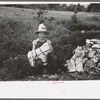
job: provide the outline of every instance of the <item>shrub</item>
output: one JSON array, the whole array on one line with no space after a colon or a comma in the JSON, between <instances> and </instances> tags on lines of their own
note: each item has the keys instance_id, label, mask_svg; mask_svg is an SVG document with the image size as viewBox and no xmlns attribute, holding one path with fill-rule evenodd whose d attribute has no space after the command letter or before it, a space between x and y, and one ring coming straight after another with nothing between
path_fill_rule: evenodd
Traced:
<instances>
[{"instance_id":1,"label":"shrub","mask_svg":"<svg viewBox=\"0 0 100 100\"><path fill-rule=\"evenodd\" d=\"M72 31L79 30L80 30L82 22L81 24L81 21L76 17L78 16L74 15L71 17L71 21L70 19L67 24L67 28Z\"/></svg>"},{"instance_id":2,"label":"shrub","mask_svg":"<svg viewBox=\"0 0 100 100\"><path fill-rule=\"evenodd\" d=\"M37 23L35 26L36 21L24 22L21 20L17 20L8 18L4 18L0 20L0 48L0 79L3 80L18 80L29 76L27 75L32 75L31 70L34 70L29 67L29 63L28 60L26 56L28 52L28 51L32 49L32 45L31 43L36 37L37 36L33 33L37 26ZM84 45L87 38L96 38L94 37L100 35L100 32L90 31L85 31L85 33L83 35L80 31L85 29L86 30L90 30L94 28L95 27L99 30L99 26L93 26L95 24L90 24L84 23L80 20L75 16L76 15L72 16L71 20L67 21L68 20L61 20L53 19L53 22L52 20L48 20L48 17L45 21L46 27L47 25L47 30L51 32L50 33L48 36L48 38L54 43L52 43L54 50L56 57L57 55L58 60L59 68L64 64L66 60L71 58L73 55L73 50L79 45Z\"/></svg>"},{"instance_id":3,"label":"shrub","mask_svg":"<svg viewBox=\"0 0 100 100\"><path fill-rule=\"evenodd\" d=\"M80 19L75 15L73 15L69 21L68 21L66 25L67 29L72 30L70 31L84 30L88 31L95 30L100 30L100 26L98 22L97 24L97 21L99 21L99 18L96 16L91 17L93 18L86 18L86 20ZM87 19L87 23L86 21ZM95 20L96 22L94 22ZM93 22L92 23L92 21L93 21Z\"/></svg>"},{"instance_id":4,"label":"shrub","mask_svg":"<svg viewBox=\"0 0 100 100\"><path fill-rule=\"evenodd\" d=\"M8 75L7 77L6 75L6 79L8 76L9 78L7 79L10 80L16 80L21 79L29 75L30 75L30 71L28 61L26 57L22 55L18 55L20 56L16 55L18 56L12 58L11 55L9 59L10 60L6 60L3 66L3 68L6 68L7 72L4 74ZM9 73L10 73L10 77L9 77ZM5 77L3 77L4 79L5 80Z\"/></svg>"},{"instance_id":5,"label":"shrub","mask_svg":"<svg viewBox=\"0 0 100 100\"><path fill-rule=\"evenodd\" d=\"M1 37L0 46L1 46L0 51L1 52L0 57L0 79L5 80L13 80L20 79L26 76L27 76L30 71L28 63L28 59L26 57L28 51L32 49L30 41L26 40L25 37L23 39L23 35L26 31L27 33L28 27L26 29L26 27L23 22L12 19L6 18L5 19L1 19L0 22L0 33ZM24 29L26 30L23 30Z\"/></svg>"},{"instance_id":6,"label":"shrub","mask_svg":"<svg viewBox=\"0 0 100 100\"><path fill-rule=\"evenodd\" d=\"M97 16L93 16L93 17L86 19L92 21L97 21L98 23L99 19Z\"/></svg>"}]
</instances>

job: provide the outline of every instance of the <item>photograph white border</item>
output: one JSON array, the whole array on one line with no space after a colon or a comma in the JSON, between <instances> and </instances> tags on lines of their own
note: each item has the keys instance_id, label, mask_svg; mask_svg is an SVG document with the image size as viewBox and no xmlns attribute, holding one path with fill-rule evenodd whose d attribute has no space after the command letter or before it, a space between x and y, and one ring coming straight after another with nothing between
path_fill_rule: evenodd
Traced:
<instances>
[{"instance_id":1,"label":"photograph white border","mask_svg":"<svg viewBox=\"0 0 100 100\"><path fill-rule=\"evenodd\" d=\"M54 98L59 99L100 99L100 81L63 81L63 83L55 84L54 85L52 81L26 81L20 82L14 81L16 82L0 82L0 98L32 98L30 99L34 98L41 99L45 98L54 99Z\"/></svg>"}]
</instances>

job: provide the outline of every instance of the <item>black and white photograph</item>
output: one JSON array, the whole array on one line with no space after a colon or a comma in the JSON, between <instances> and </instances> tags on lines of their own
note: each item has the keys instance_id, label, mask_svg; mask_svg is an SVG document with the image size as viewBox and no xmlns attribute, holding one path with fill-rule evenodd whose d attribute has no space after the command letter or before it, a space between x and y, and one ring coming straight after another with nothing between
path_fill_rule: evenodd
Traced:
<instances>
[{"instance_id":1,"label":"black and white photograph","mask_svg":"<svg viewBox=\"0 0 100 100\"><path fill-rule=\"evenodd\" d=\"M52 99L50 98L67 99L96 99L100 98L100 39L100 2L0 2L0 98L25 98L23 99L30 98L47 98Z\"/></svg>"},{"instance_id":2,"label":"black and white photograph","mask_svg":"<svg viewBox=\"0 0 100 100\"><path fill-rule=\"evenodd\" d=\"M0 7L0 81L66 81L75 80L73 81L82 80L99 80L100 78L100 3L94 3L88 2L90 3L83 2L85 3L77 2L69 3L65 2L67 3L61 3L51 4L47 3L43 4L42 3L34 4L1 4Z\"/></svg>"}]
</instances>

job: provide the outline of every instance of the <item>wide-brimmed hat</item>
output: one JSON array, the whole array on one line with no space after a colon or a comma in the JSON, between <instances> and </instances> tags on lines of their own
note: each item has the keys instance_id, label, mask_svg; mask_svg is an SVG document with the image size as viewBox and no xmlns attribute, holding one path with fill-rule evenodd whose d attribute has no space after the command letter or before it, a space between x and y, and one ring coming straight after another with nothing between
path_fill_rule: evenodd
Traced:
<instances>
[{"instance_id":1,"label":"wide-brimmed hat","mask_svg":"<svg viewBox=\"0 0 100 100\"><path fill-rule=\"evenodd\" d=\"M37 34L41 32L44 32L45 34L49 34L49 33L46 29L45 25L43 23L39 25L38 30L35 31L36 35Z\"/></svg>"}]
</instances>

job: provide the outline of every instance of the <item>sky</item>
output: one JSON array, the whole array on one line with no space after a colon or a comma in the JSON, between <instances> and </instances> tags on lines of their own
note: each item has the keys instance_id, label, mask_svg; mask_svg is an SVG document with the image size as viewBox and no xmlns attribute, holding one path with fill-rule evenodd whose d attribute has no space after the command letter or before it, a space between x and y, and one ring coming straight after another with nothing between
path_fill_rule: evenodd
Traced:
<instances>
[{"instance_id":1,"label":"sky","mask_svg":"<svg viewBox=\"0 0 100 100\"><path fill-rule=\"evenodd\" d=\"M69 5L72 4L76 4L77 6L78 3L82 5L84 5L84 7L87 7L90 3L94 3L92 2L14 2L10 1L12 2L0 2L0 4L65 4ZM100 3L100 2L93 2L96 3Z\"/></svg>"},{"instance_id":2,"label":"sky","mask_svg":"<svg viewBox=\"0 0 100 100\"><path fill-rule=\"evenodd\" d=\"M0 4L38 4L36 3L41 4L41 3L44 4L48 4L46 3L55 4L56 3L57 4L58 3L62 4L60 3L65 4L78 4L79 3L83 5L90 4L92 2L0 2Z\"/></svg>"}]
</instances>

